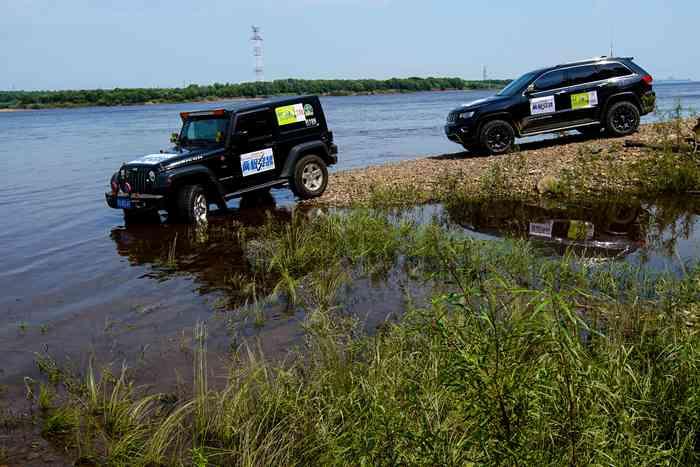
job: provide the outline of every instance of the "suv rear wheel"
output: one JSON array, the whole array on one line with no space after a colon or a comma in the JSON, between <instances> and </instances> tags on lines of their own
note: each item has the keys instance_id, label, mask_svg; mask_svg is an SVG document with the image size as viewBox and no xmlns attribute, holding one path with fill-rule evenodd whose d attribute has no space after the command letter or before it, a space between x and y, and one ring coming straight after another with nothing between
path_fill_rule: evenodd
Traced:
<instances>
[{"instance_id":1,"label":"suv rear wheel","mask_svg":"<svg viewBox=\"0 0 700 467\"><path fill-rule=\"evenodd\" d=\"M511 124L503 120L492 120L483 125L480 132L479 137L480 142L483 148L487 150L491 154L495 155L508 153L513 147L515 136L515 132Z\"/></svg>"},{"instance_id":2,"label":"suv rear wheel","mask_svg":"<svg viewBox=\"0 0 700 467\"><path fill-rule=\"evenodd\" d=\"M306 155L296 163L292 180L291 187L295 195L302 199L307 199L320 196L325 191L328 181L328 173L326 163L319 157L315 155Z\"/></svg>"},{"instance_id":3,"label":"suv rear wheel","mask_svg":"<svg viewBox=\"0 0 700 467\"><path fill-rule=\"evenodd\" d=\"M192 224L199 224L206 223L209 211L209 201L207 198L205 189L200 185L188 185L181 188L178 193L175 205L169 215L175 214L175 220L179 220L185 223Z\"/></svg>"},{"instance_id":4,"label":"suv rear wheel","mask_svg":"<svg viewBox=\"0 0 700 467\"><path fill-rule=\"evenodd\" d=\"M632 134L638 129L640 122L640 116L639 111L635 105L628 101L621 101L611 105L606 114L605 122L607 131L614 136L626 136Z\"/></svg>"}]
</instances>

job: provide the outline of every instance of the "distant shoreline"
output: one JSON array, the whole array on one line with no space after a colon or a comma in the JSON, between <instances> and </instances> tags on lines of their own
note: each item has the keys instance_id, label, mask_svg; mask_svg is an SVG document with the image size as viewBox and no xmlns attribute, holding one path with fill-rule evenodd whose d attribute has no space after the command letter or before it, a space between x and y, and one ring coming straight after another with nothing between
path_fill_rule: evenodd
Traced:
<instances>
[{"instance_id":1,"label":"distant shoreline","mask_svg":"<svg viewBox=\"0 0 700 467\"><path fill-rule=\"evenodd\" d=\"M57 91L0 91L0 110L37 110L57 108L99 107L191 103L208 103L213 102L264 99L281 96L308 94L324 96L344 96L377 95L424 92L435 92L465 90L488 90L501 88L511 81L506 80L467 81L460 78L394 78L387 80L302 80L292 79L263 82L232 84L216 84L204 86L192 85L185 88L147 88L75 90Z\"/></svg>"},{"instance_id":2,"label":"distant shoreline","mask_svg":"<svg viewBox=\"0 0 700 467\"><path fill-rule=\"evenodd\" d=\"M33 108L23 108L19 107L5 108L0 107L0 112L28 112L40 110L50 110L97 107L111 108L173 104L201 104L221 102L250 101L271 99L302 94L279 94L275 95L250 97L218 98L219 99L198 100L170 101L151 101L129 104L99 105L91 103L44 106ZM421 92L436 93L462 91L493 90L499 90L498 86L491 88L461 89L456 88L452 89L441 89L410 91L403 91L393 90L381 92L364 92L342 93L325 93L315 94L321 97L346 97L361 96L382 95L413 94Z\"/></svg>"}]
</instances>

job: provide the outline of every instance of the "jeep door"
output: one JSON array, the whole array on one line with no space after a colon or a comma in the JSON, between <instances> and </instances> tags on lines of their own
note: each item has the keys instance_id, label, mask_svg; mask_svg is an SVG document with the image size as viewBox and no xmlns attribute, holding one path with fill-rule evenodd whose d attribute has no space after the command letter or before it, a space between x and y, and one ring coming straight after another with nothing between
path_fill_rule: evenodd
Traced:
<instances>
[{"instance_id":1,"label":"jeep door","mask_svg":"<svg viewBox=\"0 0 700 467\"><path fill-rule=\"evenodd\" d=\"M232 138L233 151L230 155L234 158L231 162L233 176L237 183L235 184L238 189L253 186L276 179L281 169L278 162L274 141L272 111L268 108L239 113L234 117L234 128Z\"/></svg>"},{"instance_id":2,"label":"jeep door","mask_svg":"<svg viewBox=\"0 0 700 467\"><path fill-rule=\"evenodd\" d=\"M566 85L567 77L565 70L556 69L545 73L537 79L526 93L529 108L521 123L521 131L523 135L557 128L562 126L568 106L565 106L566 98L563 94L563 89Z\"/></svg>"}]
</instances>

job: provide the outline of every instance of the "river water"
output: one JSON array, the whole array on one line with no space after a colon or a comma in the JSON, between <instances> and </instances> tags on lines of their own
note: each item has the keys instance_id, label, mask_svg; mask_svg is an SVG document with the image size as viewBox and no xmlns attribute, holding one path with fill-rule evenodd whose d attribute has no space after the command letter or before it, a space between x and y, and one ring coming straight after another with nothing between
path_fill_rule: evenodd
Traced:
<instances>
[{"instance_id":1,"label":"river water","mask_svg":"<svg viewBox=\"0 0 700 467\"><path fill-rule=\"evenodd\" d=\"M0 293L0 384L17 384L24 375L36 375L32 362L36 351L70 359L80 368L93 353L108 361L128 359L138 368L154 370L148 361L167 361L166 373L179 362L189 366L189 358L177 350L196 321L218 319L217 305L227 289L221 280L242 261L234 246L216 238L195 241L188 228L168 225L125 228L120 212L106 207L103 196L110 176L122 162L167 147L169 133L178 129L180 111L222 106L218 104L181 104L0 113ZM322 102L340 150L337 171L435 154L459 152L461 148L444 138L441 127L449 110L462 103L483 97L489 92L473 91L322 98ZM651 265L655 269L679 270L700 257L697 203L666 201L643 202L633 207L635 214L616 237L620 244L607 249L602 256ZM474 235L492 239L504 236L528 236L531 224L580 220L607 227L596 230L601 235L611 228L608 220L593 216L597 207L554 208L502 206L488 209L519 219L520 231L498 216L473 222L474 208L457 214L436 209L440 215ZM295 315L275 313L260 334L262 346L277 351L298 342L298 328L289 326ZM700 109L700 83L656 85L660 111L669 113L679 101L684 107ZM402 301L389 284L369 287L358 303L377 310L372 319L381 319ZM262 223L258 208L238 210L238 201L232 201L232 211L213 220L218 227L234 229L237 223ZM294 201L287 190L275 190L265 205L283 218ZM178 237L178 252L188 258L174 270L159 268L176 233ZM218 345L223 356L227 347L225 319L221 320ZM549 237L553 252L557 248L555 235ZM647 122L659 116L646 116ZM603 237L589 240L605 242Z\"/></svg>"}]
</instances>

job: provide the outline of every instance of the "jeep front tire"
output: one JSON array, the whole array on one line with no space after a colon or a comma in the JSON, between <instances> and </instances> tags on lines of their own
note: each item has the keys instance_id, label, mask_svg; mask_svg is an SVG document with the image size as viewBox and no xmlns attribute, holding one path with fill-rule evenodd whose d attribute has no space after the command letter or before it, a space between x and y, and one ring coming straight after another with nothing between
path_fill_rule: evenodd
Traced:
<instances>
[{"instance_id":1,"label":"jeep front tire","mask_svg":"<svg viewBox=\"0 0 700 467\"><path fill-rule=\"evenodd\" d=\"M606 113L605 120L606 129L611 136L627 136L637 131L640 123L640 116L638 108L632 103L628 101L623 101L612 104Z\"/></svg>"},{"instance_id":2,"label":"jeep front tire","mask_svg":"<svg viewBox=\"0 0 700 467\"><path fill-rule=\"evenodd\" d=\"M515 138L515 132L511 124L503 120L492 120L483 125L479 133L479 140L482 147L489 153L495 155L504 154L509 153L513 146Z\"/></svg>"},{"instance_id":3,"label":"jeep front tire","mask_svg":"<svg viewBox=\"0 0 700 467\"><path fill-rule=\"evenodd\" d=\"M200 185L188 185L181 188L178 192L174 208L168 215L175 214L175 220L179 220L184 223L191 224L202 224L207 222L209 210L209 202L204 188Z\"/></svg>"},{"instance_id":4,"label":"jeep front tire","mask_svg":"<svg viewBox=\"0 0 700 467\"><path fill-rule=\"evenodd\" d=\"M328 181L328 173L326 163L319 157L315 155L306 155L296 163L291 183L292 190L296 196L302 199L307 199L320 196L325 191Z\"/></svg>"}]
</instances>

